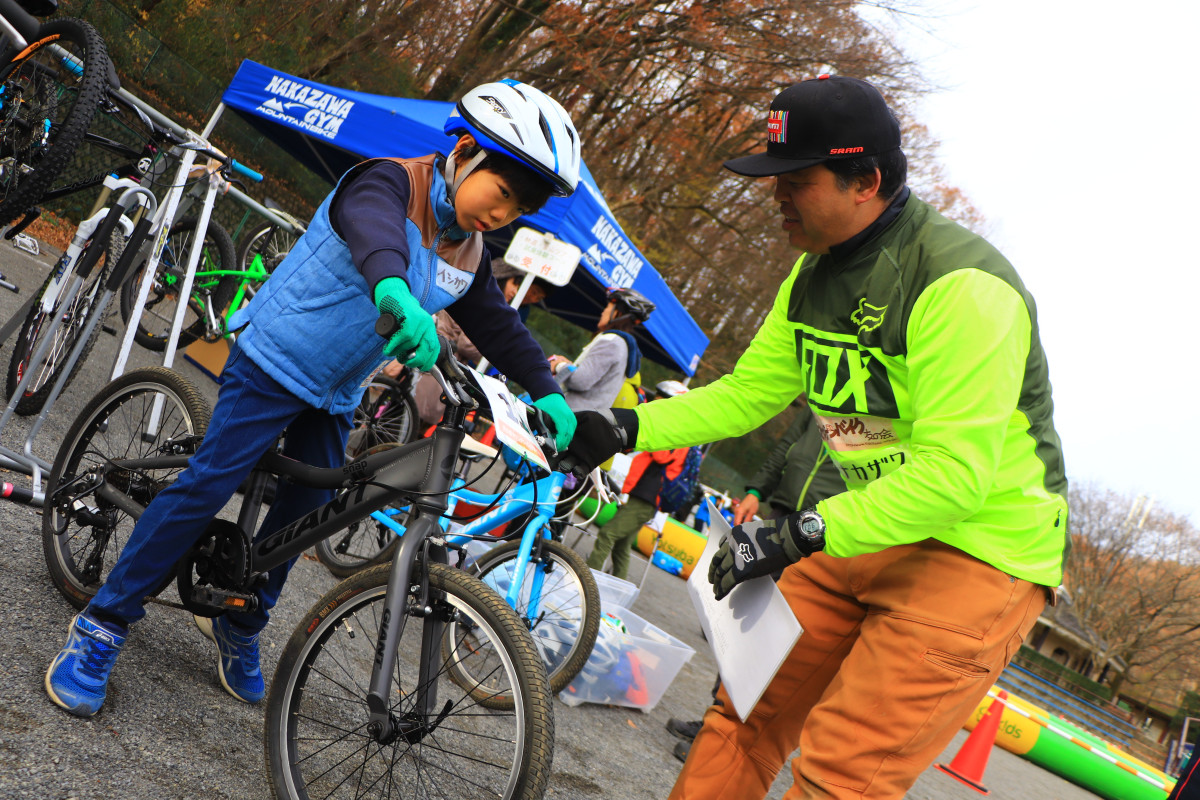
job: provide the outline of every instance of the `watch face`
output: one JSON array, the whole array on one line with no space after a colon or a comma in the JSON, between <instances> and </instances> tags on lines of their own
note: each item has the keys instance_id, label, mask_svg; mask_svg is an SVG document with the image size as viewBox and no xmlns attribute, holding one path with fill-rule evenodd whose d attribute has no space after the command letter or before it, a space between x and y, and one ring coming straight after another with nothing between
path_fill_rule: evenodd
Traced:
<instances>
[{"instance_id":1,"label":"watch face","mask_svg":"<svg viewBox=\"0 0 1200 800\"><path fill-rule=\"evenodd\" d=\"M807 516L802 519L800 523L801 530L807 535L812 536L821 533L823 527L821 517L811 516Z\"/></svg>"}]
</instances>

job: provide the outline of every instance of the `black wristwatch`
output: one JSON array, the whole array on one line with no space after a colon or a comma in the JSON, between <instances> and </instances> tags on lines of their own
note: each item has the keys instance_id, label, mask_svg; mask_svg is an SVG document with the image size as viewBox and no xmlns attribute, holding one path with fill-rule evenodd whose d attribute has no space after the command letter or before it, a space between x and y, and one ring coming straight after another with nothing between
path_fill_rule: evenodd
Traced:
<instances>
[{"instance_id":1,"label":"black wristwatch","mask_svg":"<svg viewBox=\"0 0 1200 800\"><path fill-rule=\"evenodd\" d=\"M814 552L824 549L826 525L823 517L813 509L803 510L799 515L797 522L798 535L810 544Z\"/></svg>"}]
</instances>

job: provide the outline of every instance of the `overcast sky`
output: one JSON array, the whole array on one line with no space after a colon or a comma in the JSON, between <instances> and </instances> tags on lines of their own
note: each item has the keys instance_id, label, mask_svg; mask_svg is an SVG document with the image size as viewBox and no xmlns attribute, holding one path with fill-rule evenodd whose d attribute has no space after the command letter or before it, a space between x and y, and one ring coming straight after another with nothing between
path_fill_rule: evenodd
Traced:
<instances>
[{"instance_id":1,"label":"overcast sky","mask_svg":"<svg viewBox=\"0 0 1200 800\"><path fill-rule=\"evenodd\" d=\"M953 184L963 189L987 218L992 240L1014 264L1035 297L1054 390L1056 426L1062 439L1069 478L1154 498L1155 505L1187 516L1200 526L1200 471L1189 456L1191 437L1200 435L1194 305L1200 298L1194 212L1200 143L1200 61L1200 1L1174 0L1131 6L1050 0L933 0L938 16L915 25L900 25L909 52L920 57L926 77L949 89L924 101L921 119L943 143L941 157Z\"/></svg>"}]
</instances>

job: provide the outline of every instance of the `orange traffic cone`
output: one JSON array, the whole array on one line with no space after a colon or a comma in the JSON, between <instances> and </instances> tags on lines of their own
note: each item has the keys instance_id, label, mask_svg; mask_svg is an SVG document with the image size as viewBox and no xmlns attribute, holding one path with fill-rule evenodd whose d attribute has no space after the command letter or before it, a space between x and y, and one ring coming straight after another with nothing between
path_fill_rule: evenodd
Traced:
<instances>
[{"instance_id":1,"label":"orange traffic cone","mask_svg":"<svg viewBox=\"0 0 1200 800\"><path fill-rule=\"evenodd\" d=\"M999 728L1007 694L1002 690L979 721L952 761L950 765L936 764L938 769L986 796L990 791L982 784L983 775Z\"/></svg>"}]
</instances>

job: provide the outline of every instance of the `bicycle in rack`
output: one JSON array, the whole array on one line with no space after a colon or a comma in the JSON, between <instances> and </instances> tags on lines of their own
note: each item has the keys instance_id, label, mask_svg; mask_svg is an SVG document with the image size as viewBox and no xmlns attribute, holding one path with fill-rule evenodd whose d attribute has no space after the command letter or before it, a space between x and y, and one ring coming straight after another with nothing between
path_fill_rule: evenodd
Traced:
<instances>
[{"instance_id":1,"label":"bicycle in rack","mask_svg":"<svg viewBox=\"0 0 1200 800\"><path fill-rule=\"evenodd\" d=\"M93 118L111 74L111 65L101 37L89 23L67 17L40 23L25 7L43 16L53 13L56 3L37 3L0 0L0 33L4 40L0 71L0 226L10 222L36 203L73 156Z\"/></svg>"},{"instance_id":2,"label":"bicycle in rack","mask_svg":"<svg viewBox=\"0 0 1200 800\"><path fill-rule=\"evenodd\" d=\"M6 387L7 395L11 397L29 368L31 358L53 317L61 317L65 323L57 328L53 344L22 392L15 412L20 415L34 414L43 407L50 389L65 366L65 357L79 338L90 308L94 306L112 266L123 252L131 227L113 231L96 269L68 308L60 303L63 288L71 273L71 257L65 252L51 270L44 283L13 319L23 319L9 362ZM101 110L106 118L134 115L140 119L142 146L137 148L91 131L85 132L84 141L106 152L116 155L122 160L83 179L49 189L43 195L43 201L57 200L100 186L101 192L85 219L94 219L109 201L114 191L131 186L155 186L166 166L165 152L179 140L172 132L155 124L138 109L112 91ZM41 208L34 206L26 210L22 219L8 229L6 237L21 231L41 214ZM76 363L85 359L100 331L95 328ZM67 386L75 374L72 369L68 373Z\"/></svg>"},{"instance_id":3,"label":"bicycle in rack","mask_svg":"<svg viewBox=\"0 0 1200 800\"><path fill-rule=\"evenodd\" d=\"M469 565L469 571L497 592L519 615L532 633L548 673L552 694L564 690L586 664L596 639L601 618L600 597L594 576L581 556L562 542L563 524L552 519L560 502L565 476L561 471L493 495L467 489L467 472L472 464L489 455L495 464L500 451L468 439L460 450L460 462L448 500L451 510L461 501L489 511L459 524L447 516L439 522L449 544L462 547L473 541L494 545ZM340 578L391 559L416 512L410 507L379 510L315 546L316 555L332 574ZM489 531L518 521L517 532L498 539L491 536Z\"/></svg>"},{"instance_id":4,"label":"bicycle in rack","mask_svg":"<svg viewBox=\"0 0 1200 800\"><path fill-rule=\"evenodd\" d=\"M153 350L164 351L177 304L178 286L201 225L198 217L185 217L174 223L165 238L126 243L133 228L132 220L113 233L108 243L102 243L107 258L70 305L62 304L61 290L70 270L69 255L65 253L38 292L36 302L29 307L10 359L7 380L8 395L12 397L31 365L31 358L47 328L48 320L59 317L66 323L55 328L55 341L22 389L16 412L22 415L36 414L43 406L51 386L66 367L65 357L82 333L87 315L103 285L110 264L114 263L128 245L139 249L139 262L147 244L158 246L158 278L146 304L149 312L138 324L135 340ZM233 247L228 235L215 221L208 219L197 260L204 265L200 280L194 283L188 306L198 318L180 330L178 341L186 345L218 326L224 334L223 318L213 309L226 309L237 295L244 295L248 281L254 285L267 277L260 265L247 274L233 269ZM90 218L100 215L114 187L136 185L146 172L138 165L136 174L123 182L111 176L100 179L104 187ZM139 284L131 278L123 285L120 297L121 317L127 322L132 317ZM258 174L227 158L203 185L226 179L233 168L262 179ZM154 126L153 141L183 148L187 143L164 128ZM81 363L99 332L94 327L81 356L71 366ZM144 164L157 145L149 144L135 163ZM188 204L205 194L194 189L188 193ZM163 303L172 316L166 318L158 309ZM68 384L75 371L66 371ZM110 150L120 145L110 142Z\"/></svg>"},{"instance_id":5,"label":"bicycle in rack","mask_svg":"<svg viewBox=\"0 0 1200 800\"><path fill-rule=\"evenodd\" d=\"M445 417L429 438L364 456L341 468L315 469L270 451L253 471L236 523L217 518L176 569L175 580L184 609L209 617L257 601L253 591L269 570L379 509L398 504L414 507L410 525L390 561L350 576L319 600L298 624L282 652L266 701L265 754L271 785L279 798L387 796L540 799L548 781L554 733L549 685L530 632L512 609L477 579L449 565L451 551L437 523L447 508L453 468L463 442L466 415L480 393L444 345L434 374L448 401ZM72 605L83 608L104 580L135 519L186 464L203 436L209 411L194 388L176 372L156 367L128 372L109 384L77 417L58 451L48 488L43 524L44 554L56 585ZM339 491L332 501L268 537L251 543L268 475Z\"/></svg>"}]
</instances>

